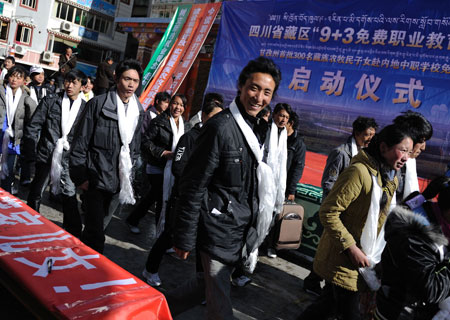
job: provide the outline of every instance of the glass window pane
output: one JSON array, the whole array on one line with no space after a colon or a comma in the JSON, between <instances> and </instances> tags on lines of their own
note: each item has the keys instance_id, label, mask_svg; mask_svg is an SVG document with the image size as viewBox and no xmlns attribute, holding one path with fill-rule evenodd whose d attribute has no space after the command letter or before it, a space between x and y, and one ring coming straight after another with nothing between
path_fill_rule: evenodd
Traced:
<instances>
[{"instance_id":1,"label":"glass window pane","mask_svg":"<svg viewBox=\"0 0 450 320\"><path fill-rule=\"evenodd\" d=\"M87 15L85 11L82 11L81 20L81 24L84 28L86 26L87 22Z\"/></svg>"},{"instance_id":2,"label":"glass window pane","mask_svg":"<svg viewBox=\"0 0 450 320\"><path fill-rule=\"evenodd\" d=\"M95 24L94 29L95 31L99 31L100 29L100 18L98 18L95 20Z\"/></svg>"},{"instance_id":3,"label":"glass window pane","mask_svg":"<svg viewBox=\"0 0 450 320\"><path fill-rule=\"evenodd\" d=\"M22 42L25 43L29 43L30 41L30 29L28 28L23 28L24 30Z\"/></svg>"},{"instance_id":4,"label":"glass window pane","mask_svg":"<svg viewBox=\"0 0 450 320\"><path fill-rule=\"evenodd\" d=\"M60 19L64 19L65 20L67 15L68 5L66 4L62 4L61 11Z\"/></svg>"},{"instance_id":5,"label":"glass window pane","mask_svg":"<svg viewBox=\"0 0 450 320\"><path fill-rule=\"evenodd\" d=\"M22 28L23 27L19 25L17 29L16 37L16 41L20 42L21 40Z\"/></svg>"},{"instance_id":6,"label":"glass window pane","mask_svg":"<svg viewBox=\"0 0 450 320\"><path fill-rule=\"evenodd\" d=\"M73 17L74 11L75 8L71 6L69 6L68 13L68 14L65 20L73 22L71 21L73 21Z\"/></svg>"},{"instance_id":7,"label":"glass window pane","mask_svg":"<svg viewBox=\"0 0 450 320\"><path fill-rule=\"evenodd\" d=\"M92 29L93 29L94 21L94 16L88 13L87 22L87 23L86 27Z\"/></svg>"},{"instance_id":8,"label":"glass window pane","mask_svg":"<svg viewBox=\"0 0 450 320\"><path fill-rule=\"evenodd\" d=\"M75 12L75 16L74 23L80 25L81 23L81 14L82 10L78 8L77 8Z\"/></svg>"}]
</instances>

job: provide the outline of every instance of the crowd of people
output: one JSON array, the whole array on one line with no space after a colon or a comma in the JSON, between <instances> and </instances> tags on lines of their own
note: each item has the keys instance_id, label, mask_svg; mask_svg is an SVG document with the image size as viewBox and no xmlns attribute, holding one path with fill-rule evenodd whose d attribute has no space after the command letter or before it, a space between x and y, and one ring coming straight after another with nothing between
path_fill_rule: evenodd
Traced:
<instances>
[{"instance_id":1,"label":"crowd of people","mask_svg":"<svg viewBox=\"0 0 450 320\"><path fill-rule=\"evenodd\" d=\"M164 252L171 250L182 259L186 259L192 251L196 250L196 271L188 281L165 295L174 316L200 303L206 303L207 319L234 319L230 295L231 285L243 286L249 283L261 249L275 259L273 223L286 201L295 201L296 186L302 175L305 164L306 145L299 131L298 113L287 103L270 104L281 83L281 71L272 60L260 57L247 63L237 79L237 95L227 107L220 93L206 93L200 112L187 119L185 113L187 98L181 93L158 92L150 109L144 111L136 94L141 82L143 73L140 63L134 60L122 60L112 71L113 58L108 58L98 66L96 80L79 71L70 47L60 59L59 85L46 81L44 69L34 65L29 71L15 64L14 57L6 57L1 74L0 113L2 128L1 187L13 194L17 188L16 173L20 172L20 185L29 186L27 204L38 212L45 189L62 199L63 228L102 254L105 242L104 221L115 198L122 205L134 206L125 221L131 233L140 234L139 221L152 209L155 213L156 241L150 251L142 276L151 285L157 287L163 283L158 273ZM430 319L436 314L444 312L450 291L450 265L447 247L450 239L449 177L438 177L420 194L415 160L425 148L433 133L431 123L419 113L409 111L401 114L377 133L378 125L374 118L358 117L353 123L353 130L347 141L329 153L322 179L323 199L319 214L324 230L314 260L313 270L303 285L320 296L298 318L300 319ZM84 220L79 210L78 193L83 203ZM32 82L24 85L28 74ZM438 203L430 201L439 194Z\"/></svg>"}]
</instances>

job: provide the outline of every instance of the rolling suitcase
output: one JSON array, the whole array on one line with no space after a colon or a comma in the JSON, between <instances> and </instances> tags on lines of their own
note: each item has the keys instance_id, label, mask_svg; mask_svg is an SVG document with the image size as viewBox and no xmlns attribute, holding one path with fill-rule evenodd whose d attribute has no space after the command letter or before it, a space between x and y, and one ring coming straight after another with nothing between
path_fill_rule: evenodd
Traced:
<instances>
[{"instance_id":1,"label":"rolling suitcase","mask_svg":"<svg viewBox=\"0 0 450 320\"><path fill-rule=\"evenodd\" d=\"M283 207L283 211L276 217L275 226L275 250L286 249L298 249L300 245L301 241L302 229L304 213L304 208L300 205L294 202L286 202Z\"/></svg>"}]
</instances>

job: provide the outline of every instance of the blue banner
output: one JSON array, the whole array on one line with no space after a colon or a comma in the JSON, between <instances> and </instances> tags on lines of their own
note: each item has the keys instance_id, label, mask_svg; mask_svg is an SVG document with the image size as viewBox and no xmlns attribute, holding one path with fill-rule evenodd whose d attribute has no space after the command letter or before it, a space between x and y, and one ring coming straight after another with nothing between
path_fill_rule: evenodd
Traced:
<instances>
[{"instance_id":1,"label":"blue banner","mask_svg":"<svg viewBox=\"0 0 450 320\"><path fill-rule=\"evenodd\" d=\"M87 29L81 26L80 26L78 31L78 35L85 38L95 41L99 40L98 39L99 34L98 32Z\"/></svg>"},{"instance_id":2,"label":"blue banner","mask_svg":"<svg viewBox=\"0 0 450 320\"><path fill-rule=\"evenodd\" d=\"M407 0L391 1L385 0L373 1L345 0L341 1L305 0L300 3L296 1L268 1L224 2L221 23L206 92L220 92L229 101L236 95L237 89L236 85L239 74L248 61L259 56L270 57L280 66L283 79L272 107L278 102L290 103L300 116L300 129L309 150L327 154L332 148L345 141L347 135L351 133L351 124L358 115L374 117L380 125L385 126L402 111L411 110L420 112L432 122L434 129L433 139L427 144L427 151L418 158L419 174L426 177L442 174L450 158L450 112L450 8L445 2L435 0L421 1Z\"/></svg>"},{"instance_id":3,"label":"blue banner","mask_svg":"<svg viewBox=\"0 0 450 320\"><path fill-rule=\"evenodd\" d=\"M99 12L110 16L114 16L115 14L116 6L112 5L112 4L105 1L99 0L76 0L76 3L93 9Z\"/></svg>"}]
</instances>

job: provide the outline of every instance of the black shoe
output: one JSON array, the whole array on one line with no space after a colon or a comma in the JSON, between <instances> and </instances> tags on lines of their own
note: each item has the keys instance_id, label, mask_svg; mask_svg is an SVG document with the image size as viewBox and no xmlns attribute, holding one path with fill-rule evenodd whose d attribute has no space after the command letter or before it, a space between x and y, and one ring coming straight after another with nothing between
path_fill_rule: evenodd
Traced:
<instances>
[{"instance_id":1,"label":"black shoe","mask_svg":"<svg viewBox=\"0 0 450 320\"><path fill-rule=\"evenodd\" d=\"M303 288L306 292L314 295L319 296L321 295L322 291L320 284L320 279L312 278L312 280L309 276L304 279Z\"/></svg>"}]
</instances>

